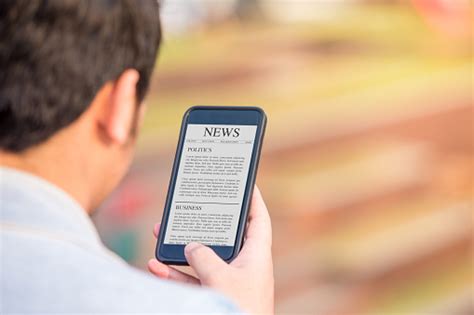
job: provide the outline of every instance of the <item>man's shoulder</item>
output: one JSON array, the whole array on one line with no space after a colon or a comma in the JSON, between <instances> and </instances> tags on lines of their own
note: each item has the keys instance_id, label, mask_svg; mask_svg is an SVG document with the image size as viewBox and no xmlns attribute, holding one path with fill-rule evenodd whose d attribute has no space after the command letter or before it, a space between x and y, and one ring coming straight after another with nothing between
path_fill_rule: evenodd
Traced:
<instances>
[{"instance_id":1,"label":"man's shoulder","mask_svg":"<svg viewBox=\"0 0 474 315\"><path fill-rule=\"evenodd\" d=\"M7 302L3 305L2 313L35 311L46 312L161 312L216 313L237 312L235 306L223 297L209 290L181 285L155 278L128 265L112 253L65 239L58 239L50 235L42 235L36 232L18 231L10 229L1 229L2 245L2 300Z\"/></svg>"}]
</instances>

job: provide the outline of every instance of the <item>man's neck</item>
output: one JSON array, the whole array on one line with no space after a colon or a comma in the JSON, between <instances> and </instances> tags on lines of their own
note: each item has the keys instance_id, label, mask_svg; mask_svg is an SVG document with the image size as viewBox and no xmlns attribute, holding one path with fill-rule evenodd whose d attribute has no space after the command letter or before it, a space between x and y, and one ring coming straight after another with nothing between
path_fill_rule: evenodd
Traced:
<instances>
[{"instance_id":1,"label":"man's neck","mask_svg":"<svg viewBox=\"0 0 474 315\"><path fill-rule=\"evenodd\" d=\"M65 191L81 205L86 212L90 213L91 209L91 200L87 185L88 174L82 166L79 158L68 156L67 150L60 152L55 152L51 150L39 147L17 154L4 151L0 151L0 166L8 167L20 170L37 176L51 183Z\"/></svg>"}]
</instances>

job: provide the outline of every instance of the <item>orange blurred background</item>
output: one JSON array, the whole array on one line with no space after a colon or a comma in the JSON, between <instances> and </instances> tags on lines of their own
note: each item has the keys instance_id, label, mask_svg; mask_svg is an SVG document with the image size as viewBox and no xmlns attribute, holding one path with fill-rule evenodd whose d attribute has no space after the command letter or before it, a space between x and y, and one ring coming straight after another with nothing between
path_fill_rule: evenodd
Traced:
<instances>
[{"instance_id":1,"label":"orange blurred background","mask_svg":"<svg viewBox=\"0 0 474 315\"><path fill-rule=\"evenodd\" d=\"M138 268L143 268L154 253L153 224L160 221L182 116L191 105L258 105L266 110L269 120L257 182L266 200L273 222L277 313L332 314L473 314L472 227L473 160L472 3L467 0L359 1L195 0L169 0L162 3L164 39L147 102L148 111L134 164L124 182L94 218L105 244Z\"/></svg>"}]
</instances>

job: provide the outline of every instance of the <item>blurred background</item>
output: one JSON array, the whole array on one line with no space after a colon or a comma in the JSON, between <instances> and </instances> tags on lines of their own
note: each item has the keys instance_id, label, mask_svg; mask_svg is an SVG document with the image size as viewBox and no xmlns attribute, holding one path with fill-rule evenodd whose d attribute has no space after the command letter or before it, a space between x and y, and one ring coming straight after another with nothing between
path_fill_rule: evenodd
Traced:
<instances>
[{"instance_id":1,"label":"blurred background","mask_svg":"<svg viewBox=\"0 0 474 315\"><path fill-rule=\"evenodd\" d=\"M147 102L149 107L134 164L123 183L94 218L106 245L138 268L143 268L154 253L153 224L160 221L183 112L192 105L258 105L266 110L269 122L257 181L265 197L273 222L277 313L293 314L473 314L473 122L473 67L472 2L468 0L361 1L299 0L162 0L164 39Z\"/></svg>"}]
</instances>

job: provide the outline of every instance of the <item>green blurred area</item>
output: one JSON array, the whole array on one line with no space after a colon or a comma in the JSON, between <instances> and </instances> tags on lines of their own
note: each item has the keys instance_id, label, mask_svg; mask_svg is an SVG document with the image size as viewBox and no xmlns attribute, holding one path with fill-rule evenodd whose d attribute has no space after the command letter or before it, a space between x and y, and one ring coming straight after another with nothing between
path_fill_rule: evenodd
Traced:
<instances>
[{"instance_id":1,"label":"green blurred area","mask_svg":"<svg viewBox=\"0 0 474 315\"><path fill-rule=\"evenodd\" d=\"M278 119L271 127L284 128L280 120L286 118L287 113L310 114L314 124L341 121L341 113L348 118L381 114L386 117L387 111L406 111L437 104L406 104L406 99L417 93L452 88L464 93L471 88L471 64L470 43L465 41L450 41L433 32L414 11L405 7L369 6L355 9L331 21L296 25L243 25L231 22L194 33L165 39L158 63L155 88L148 100L149 108L144 127L145 139L147 134L166 142L168 131L174 131L183 111L192 104L259 104L267 110L273 119ZM179 85L179 79L185 79L183 84Z\"/></svg>"}]
</instances>

